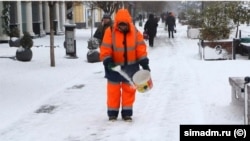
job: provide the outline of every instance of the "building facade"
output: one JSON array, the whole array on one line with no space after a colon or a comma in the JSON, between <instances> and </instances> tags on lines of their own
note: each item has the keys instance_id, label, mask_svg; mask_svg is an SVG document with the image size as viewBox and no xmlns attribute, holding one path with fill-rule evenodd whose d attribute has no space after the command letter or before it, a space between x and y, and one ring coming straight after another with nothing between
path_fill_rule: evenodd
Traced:
<instances>
[{"instance_id":1,"label":"building facade","mask_svg":"<svg viewBox=\"0 0 250 141\"><path fill-rule=\"evenodd\" d=\"M8 12L5 13L9 15L9 20L3 19L5 18L0 18L0 42L8 42L9 37L6 33L6 25L8 24L10 29L14 28L14 27L18 28L20 32L20 36L22 36L24 32L28 32L33 38L42 37L50 33L50 17L48 1L0 1L0 11L2 12L9 8ZM53 23L55 35L60 35L64 34L65 30L64 25L68 22L67 17L68 19L69 12L72 12L72 20L75 25L76 23L76 28L88 28L92 26L96 27L101 20L102 10L98 9L92 9L86 5L82 2L62 1L56 1L53 8L54 10L52 13L54 18ZM8 7L6 6L6 2L8 3ZM70 4L73 7L69 7Z\"/></svg>"}]
</instances>

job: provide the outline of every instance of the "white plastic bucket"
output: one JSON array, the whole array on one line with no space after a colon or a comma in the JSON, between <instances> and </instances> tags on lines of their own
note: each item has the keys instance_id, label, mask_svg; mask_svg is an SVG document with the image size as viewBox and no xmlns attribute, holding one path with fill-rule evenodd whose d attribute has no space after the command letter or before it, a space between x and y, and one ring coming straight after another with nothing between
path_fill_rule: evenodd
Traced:
<instances>
[{"instance_id":1,"label":"white plastic bucket","mask_svg":"<svg viewBox=\"0 0 250 141\"><path fill-rule=\"evenodd\" d=\"M152 90L153 85L150 73L148 70L140 70L134 74L132 78L133 81L135 85L137 90L142 93L149 91L151 88Z\"/></svg>"}]
</instances>

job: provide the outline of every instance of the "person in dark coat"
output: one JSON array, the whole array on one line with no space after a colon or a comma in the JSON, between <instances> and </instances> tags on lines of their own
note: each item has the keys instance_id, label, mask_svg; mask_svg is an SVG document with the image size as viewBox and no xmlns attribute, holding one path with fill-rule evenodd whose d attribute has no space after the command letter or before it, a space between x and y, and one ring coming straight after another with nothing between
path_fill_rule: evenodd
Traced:
<instances>
[{"instance_id":1,"label":"person in dark coat","mask_svg":"<svg viewBox=\"0 0 250 141\"><path fill-rule=\"evenodd\" d=\"M98 40L99 38L99 43L101 44L105 31L108 27L112 26L112 22L110 14L106 13L103 15L102 22L101 24L100 24L95 32L93 37L97 38Z\"/></svg>"},{"instance_id":2,"label":"person in dark coat","mask_svg":"<svg viewBox=\"0 0 250 141\"><path fill-rule=\"evenodd\" d=\"M141 14L139 14L139 21L142 21L143 18Z\"/></svg>"},{"instance_id":3,"label":"person in dark coat","mask_svg":"<svg viewBox=\"0 0 250 141\"><path fill-rule=\"evenodd\" d=\"M166 23L165 23L168 28L169 38L172 38L170 37L174 38L174 30L176 26L175 19L175 18L172 12L169 12L169 14L166 19Z\"/></svg>"},{"instance_id":4,"label":"person in dark coat","mask_svg":"<svg viewBox=\"0 0 250 141\"><path fill-rule=\"evenodd\" d=\"M155 38L158 25L158 24L155 19L153 14L151 14L150 13L149 18L146 22L144 26L144 30L148 33L149 39L149 46L152 47L153 47L154 43L154 38Z\"/></svg>"},{"instance_id":5,"label":"person in dark coat","mask_svg":"<svg viewBox=\"0 0 250 141\"><path fill-rule=\"evenodd\" d=\"M157 24L158 26L158 22L160 21L160 18L156 16L154 16L155 21ZM155 38L157 34L157 29L156 27Z\"/></svg>"}]
</instances>

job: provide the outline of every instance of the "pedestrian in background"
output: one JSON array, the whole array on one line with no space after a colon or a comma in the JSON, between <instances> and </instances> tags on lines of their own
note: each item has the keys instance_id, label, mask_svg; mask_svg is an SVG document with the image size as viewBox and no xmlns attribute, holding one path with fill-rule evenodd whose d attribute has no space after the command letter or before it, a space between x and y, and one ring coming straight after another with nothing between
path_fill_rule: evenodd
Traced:
<instances>
[{"instance_id":1,"label":"pedestrian in background","mask_svg":"<svg viewBox=\"0 0 250 141\"><path fill-rule=\"evenodd\" d=\"M144 26L144 31L146 31L149 37L149 46L152 47L154 46L154 39L156 35L158 24L155 19L153 14L150 14L149 17Z\"/></svg>"},{"instance_id":2,"label":"pedestrian in background","mask_svg":"<svg viewBox=\"0 0 250 141\"><path fill-rule=\"evenodd\" d=\"M149 60L147 56L146 45L143 38L142 33L137 30L127 9L119 9L116 14L114 22L112 29L111 28L107 28L100 49L100 58L103 62L105 69L105 76L107 79L107 112L108 116L111 121L117 120L120 108L121 106L121 115L123 120L128 121L132 121L133 110L133 106L135 98L136 89L132 87L129 83L129 81L122 76L117 72L111 69L118 65L121 65L121 70L128 74L130 78L140 69L140 65L144 69L150 70L149 67Z\"/></svg>"},{"instance_id":3,"label":"pedestrian in background","mask_svg":"<svg viewBox=\"0 0 250 141\"><path fill-rule=\"evenodd\" d=\"M154 16L155 21L157 24L157 28L158 26L158 22L160 21L160 17L156 16ZM156 27L155 38L157 34L157 29Z\"/></svg>"},{"instance_id":4,"label":"pedestrian in background","mask_svg":"<svg viewBox=\"0 0 250 141\"><path fill-rule=\"evenodd\" d=\"M101 24L99 25L95 32L93 37L97 38L98 39L100 44L101 44L105 31L108 27L112 26L112 22L111 17L109 13L105 13L103 16Z\"/></svg>"},{"instance_id":5,"label":"pedestrian in background","mask_svg":"<svg viewBox=\"0 0 250 141\"><path fill-rule=\"evenodd\" d=\"M175 18L172 12L169 12L169 13L166 19L166 25L168 28L169 38L172 38L170 37L174 38L174 32L176 25Z\"/></svg>"}]
</instances>

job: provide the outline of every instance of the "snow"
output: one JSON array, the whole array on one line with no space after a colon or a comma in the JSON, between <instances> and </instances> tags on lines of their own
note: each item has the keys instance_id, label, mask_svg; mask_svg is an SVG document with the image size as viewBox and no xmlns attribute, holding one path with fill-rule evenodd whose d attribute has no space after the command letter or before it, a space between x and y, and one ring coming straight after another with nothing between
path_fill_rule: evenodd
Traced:
<instances>
[{"instance_id":1,"label":"snow","mask_svg":"<svg viewBox=\"0 0 250 141\"><path fill-rule=\"evenodd\" d=\"M21 62L13 59L17 48L9 47L9 44L1 44L0 51L0 63L1 67L0 72L0 141L7 141L112 141L116 140L123 141L149 141L153 140L162 141L179 141L179 125L188 124L244 124L243 107L231 104L231 87L229 83L229 77L242 77L249 76L250 65L247 56L241 56L237 55L236 60L231 60L205 61L200 59L198 51L198 39L191 39L187 38L187 26L177 24L177 32L174 39L169 39L163 25L160 21L155 43L153 48L148 47L148 55L150 60L151 76L153 83L153 88L149 91L145 93L141 93L137 92L134 107L133 122L123 122L119 116L118 121L112 122L108 121L106 110L106 81L102 62L92 63L87 63L88 41L91 35L91 29L76 29L77 58L73 59L68 59L63 44L65 38L64 35L59 36L55 36L55 67L50 66L50 40L49 36L41 38L34 39L33 56L31 62ZM138 29L142 32L144 28L137 25ZM43 109L46 113L42 113L38 111ZM245 29L250 27L245 26Z\"/></svg>"},{"instance_id":2,"label":"snow","mask_svg":"<svg viewBox=\"0 0 250 141\"><path fill-rule=\"evenodd\" d=\"M198 39L199 37L200 32L200 28L191 28L187 30L187 37L188 37L192 39Z\"/></svg>"}]
</instances>

